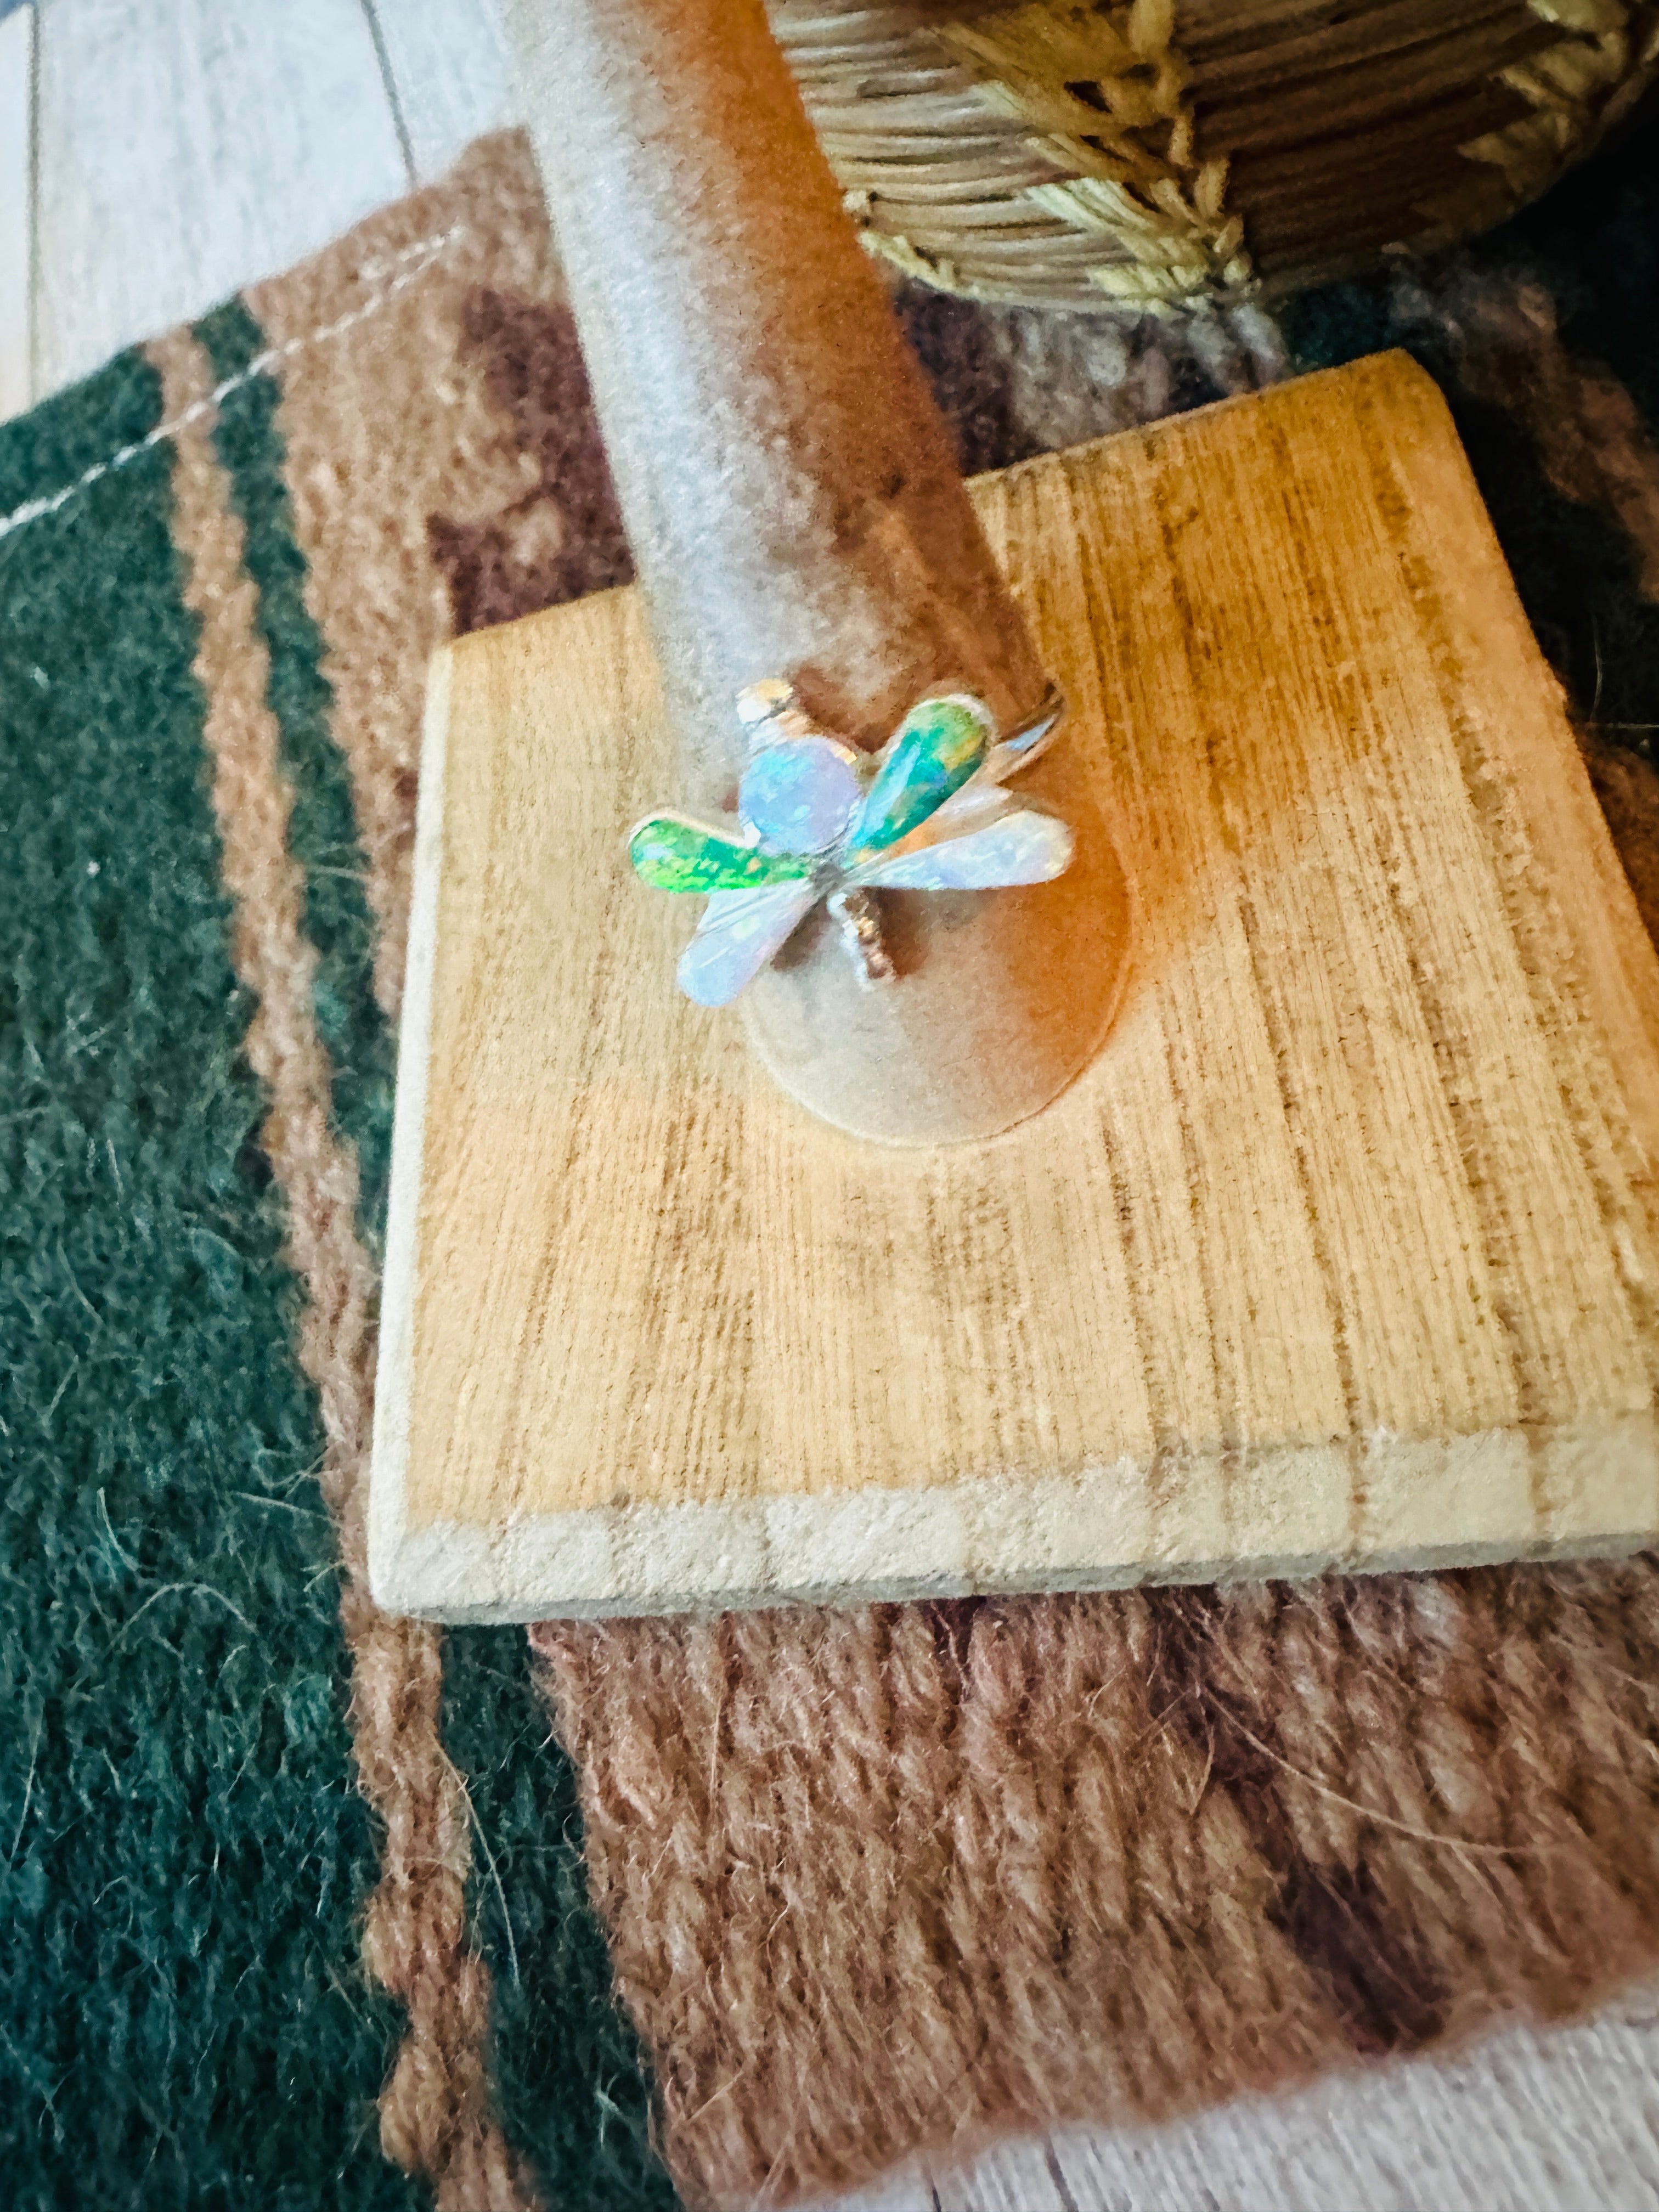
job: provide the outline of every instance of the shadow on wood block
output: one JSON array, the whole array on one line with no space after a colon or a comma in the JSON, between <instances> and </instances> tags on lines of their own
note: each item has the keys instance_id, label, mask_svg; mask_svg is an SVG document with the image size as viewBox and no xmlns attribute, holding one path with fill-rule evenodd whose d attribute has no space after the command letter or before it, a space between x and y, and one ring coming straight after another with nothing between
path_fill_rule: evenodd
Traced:
<instances>
[{"instance_id":1,"label":"shadow on wood block","mask_svg":"<svg viewBox=\"0 0 1659 2212\"><path fill-rule=\"evenodd\" d=\"M861 1146L807 1117L757 1068L735 1015L708 1016L677 997L672 963L691 919L627 874L622 833L672 776L672 755L638 602L613 592L464 641L436 665L422 796L370 1518L374 1589L392 1608L469 1620L1047 1588L1618 1551L1659 1529L1654 1379L1659 1362L1659 969L1437 390L1405 357L1391 355L984 479L975 495L1047 663L1073 702L1072 760L1110 799L1139 910L1127 988L1104 1049L1054 1107L998 1139L933 1152Z\"/></svg>"},{"instance_id":2,"label":"shadow on wood block","mask_svg":"<svg viewBox=\"0 0 1659 2212\"><path fill-rule=\"evenodd\" d=\"M1133 893L1107 822L1112 793L1101 779L1101 748L1072 718L1054 749L1007 787L1022 801L1033 800L1065 819L1077 841L1070 867L1050 883L988 893L880 893L883 929L900 981L874 990L863 983L831 918L821 908L742 995L742 1012L750 1041L762 1064L786 1091L841 1128L876 1141L915 1144L918 1129L932 1130L936 1143L997 1134L1050 1103L1096 1057L1122 995L1130 957ZM911 945L926 933L922 972L908 973ZM994 932L1000 957L988 960L983 939Z\"/></svg>"}]
</instances>

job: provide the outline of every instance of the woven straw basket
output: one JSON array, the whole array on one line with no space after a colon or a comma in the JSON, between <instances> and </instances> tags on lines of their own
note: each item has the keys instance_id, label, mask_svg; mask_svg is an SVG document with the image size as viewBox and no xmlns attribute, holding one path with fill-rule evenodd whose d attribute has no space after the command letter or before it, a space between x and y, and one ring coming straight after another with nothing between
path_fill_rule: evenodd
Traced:
<instances>
[{"instance_id":1,"label":"woven straw basket","mask_svg":"<svg viewBox=\"0 0 1659 2212\"><path fill-rule=\"evenodd\" d=\"M1289 291L1401 254L1433 250L1490 225L1537 194L1637 103L1659 63L1659 0L1034 0L1012 7L958 0L771 0L771 17L868 246L906 272L965 297L1069 307L1119 302L1153 310Z\"/></svg>"}]
</instances>

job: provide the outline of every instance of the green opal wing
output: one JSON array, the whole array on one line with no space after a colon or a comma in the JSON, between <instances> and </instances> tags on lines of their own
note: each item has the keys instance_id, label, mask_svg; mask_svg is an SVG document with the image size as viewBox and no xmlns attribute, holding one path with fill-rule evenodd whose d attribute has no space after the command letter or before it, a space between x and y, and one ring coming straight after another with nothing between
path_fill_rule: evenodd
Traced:
<instances>
[{"instance_id":1,"label":"green opal wing","mask_svg":"<svg viewBox=\"0 0 1659 2212\"><path fill-rule=\"evenodd\" d=\"M810 862L793 854L767 853L757 844L685 817L665 813L645 818L629 834L629 850L633 866L642 880L654 888L675 893L697 893L751 889L798 880L810 874Z\"/></svg>"},{"instance_id":2,"label":"green opal wing","mask_svg":"<svg viewBox=\"0 0 1659 2212\"><path fill-rule=\"evenodd\" d=\"M924 822L970 778L984 760L996 733L992 717L982 702L968 694L954 694L924 699L910 710L884 751L881 765L860 807L842 857L852 865L899 842Z\"/></svg>"}]
</instances>

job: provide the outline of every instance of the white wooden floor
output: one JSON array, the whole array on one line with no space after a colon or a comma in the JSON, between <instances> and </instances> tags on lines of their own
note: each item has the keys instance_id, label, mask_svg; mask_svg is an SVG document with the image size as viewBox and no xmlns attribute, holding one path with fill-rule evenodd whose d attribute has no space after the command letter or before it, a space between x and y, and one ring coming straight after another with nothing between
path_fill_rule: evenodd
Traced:
<instances>
[{"instance_id":1,"label":"white wooden floor","mask_svg":"<svg viewBox=\"0 0 1659 2212\"><path fill-rule=\"evenodd\" d=\"M493 0L0 0L0 421L88 372L122 345L165 329L322 245L374 208L440 173L471 137L514 118L514 82ZM1079 2133L994 2154L962 2178L900 2183L841 2212L1345 2212L1355 2203L1376 2212L1630 2212L1659 2204L1659 2000L1581 2028L1506 2033L1458 2063L1430 2062L1319 2088L1267 2110L1236 2110L1133 2136Z\"/></svg>"},{"instance_id":2,"label":"white wooden floor","mask_svg":"<svg viewBox=\"0 0 1659 2212\"><path fill-rule=\"evenodd\" d=\"M513 118L512 75L493 0L0 0L0 420L87 373L121 346L204 311L245 283L281 270L411 186L440 174L469 139Z\"/></svg>"}]
</instances>

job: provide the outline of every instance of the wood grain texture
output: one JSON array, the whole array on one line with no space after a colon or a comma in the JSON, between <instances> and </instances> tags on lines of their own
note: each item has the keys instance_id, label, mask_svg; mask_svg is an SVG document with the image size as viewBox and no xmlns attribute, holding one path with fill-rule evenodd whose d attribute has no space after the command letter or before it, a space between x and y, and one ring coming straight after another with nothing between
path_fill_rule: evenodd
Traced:
<instances>
[{"instance_id":1,"label":"wood grain texture","mask_svg":"<svg viewBox=\"0 0 1659 2212\"><path fill-rule=\"evenodd\" d=\"M358 0L170 0L167 6L135 6L131 0L48 0L40 21L35 391L42 395L90 371L119 347L201 313L242 285L318 249L370 210L400 195L409 181L368 20Z\"/></svg>"},{"instance_id":2,"label":"wood grain texture","mask_svg":"<svg viewBox=\"0 0 1659 2212\"><path fill-rule=\"evenodd\" d=\"M634 883L620 857L625 825L676 787L639 602L615 592L463 641L439 659L422 798L371 1514L376 1594L392 1607L476 1619L1115 1583L1619 1550L1659 1528L1653 1383L1659 1360L1659 963L1656 963L1437 392L1403 356L1385 356L983 480L980 511L1075 712L1067 744L1117 805L1140 914L1127 1000L1101 1058L1053 1109L994 1143L920 1153L861 1146L809 1121L754 1073L736 1025L677 998L672 960L694 916Z\"/></svg>"},{"instance_id":3,"label":"wood grain texture","mask_svg":"<svg viewBox=\"0 0 1659 2212\"><path fill-rule=\"evenodd\" d=\"M440 176L474 138L520 120L518 94L506 38L495 0L374 0L374 15L408 137L417 180L425 183Z\"/></svg>"},{"instance_id":4,"label":"wood grain texture","mask_svg":"<svg viewBox=\"0 0 1659 2212\"><path fill-rule=\"evenodd\" d=\"M0 422L26 410L31 397L31 126L33 9L26 6L11 12L0 6Z\"/></svg>"}]
</instances>

